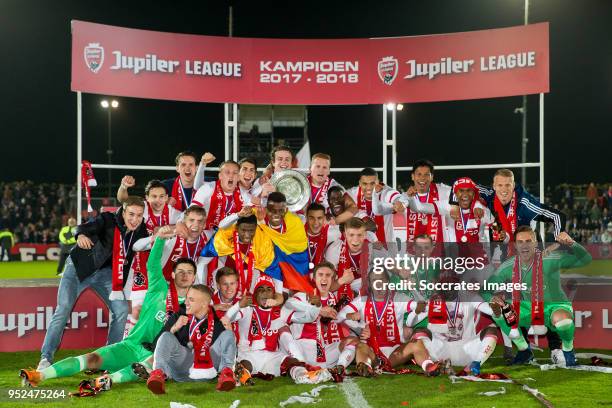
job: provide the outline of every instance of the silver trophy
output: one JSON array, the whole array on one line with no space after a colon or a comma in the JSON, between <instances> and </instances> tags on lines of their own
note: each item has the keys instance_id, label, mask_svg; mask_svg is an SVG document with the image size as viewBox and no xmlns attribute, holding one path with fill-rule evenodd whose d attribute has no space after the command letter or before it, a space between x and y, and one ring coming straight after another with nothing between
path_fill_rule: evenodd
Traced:
<instances>
[{"instance_id":1,"label":"silver trophy","mask_svg":"<svg viewBox=\"0 0 612 408\"><path fill-rule=\"evenodd\" d=\"M273 174L269 182L275 187L276 191L283 193L286 198L288 210L294 212L301 210L310 201L311 195L311 187L306 177L300 172L293 170L283 170Z\"/></svg>"}]
</instances>

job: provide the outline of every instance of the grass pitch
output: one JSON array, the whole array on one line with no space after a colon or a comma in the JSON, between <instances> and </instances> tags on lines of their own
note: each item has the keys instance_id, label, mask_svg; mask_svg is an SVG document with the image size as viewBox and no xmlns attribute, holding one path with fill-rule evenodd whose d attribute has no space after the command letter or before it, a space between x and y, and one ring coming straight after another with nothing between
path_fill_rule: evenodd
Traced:
<instances>
[{"instance_id":1,"label":"grass pitch","mask_svg":"<svg viewBox=\"0 0 612 408\"><path fill-rule=\"evenodd\" d=\"M39 352L21 352L17 353L0 353L0 406L39 407L111 407L116 406L122 408L169 407L171 401L192 405L196 407L230 407L239 400L238 407L277 407L291 397L312 391L317 385L295 385L289 378L277 378L270 382L258 380L254 387L238 388L228 393L215 392L215 383L167 383L167 395L159 396L152 395L142 382L115 385L112 390L91 398L69 398L52 400L34 399L17 400L8 398L9 390L21 389L19 385L18 370L25 367L37 366ZM448 407L489 408L516 407L525 408L542 406L536 399L517 385L487 382L474 383L466 381L454 384L446 377L428 378L416 375L384 375L373 379L354 378L348 385L332 384L331 388L322 389L313 407L331 407L336 408L357 406L355 391L363 395L362 407ZM499 348L483 368L485 372L500 372L543 393L555 407L612 407L612 374L557 369L552 371L541 371L537 366L508 367L504 365ZM56 279L56 262L0 262L0 279ZM82 374L73 377L50 380L42 384L40 389L63 390L66 394L77 389L78 383L87 377ZM593 276L612 275L612 261L594 261L590 266L569 272ZM83 353L88 350L62 350L57 353L56 360ZM488 397L478 393L500 390L504 387L506 393ZM548 353L536 353L542 363L548 362ZM294 403L285 406L296 407L302 404ZM601 352L605 354L612 354L609 350Z\"/></svg>"},{"instance_id":2,"label":"grass pitch","mask_svg":"<svg viewBox=\"0 0 612 408\"><path fill-rule=\"evenodd\" d=\"M311 392L317 385L295 385L287 378L277 378L269 382L257 379L254 387L240 387L228 393L215 392L215 383L167 383L167 395L157 396L150 393L143 382L117 384L109 391L92 398L67 398L53 401L29 400L16 401L7 399L8 390L19 388L18 369L36 364L39 356L38 352L0 353L0 406L99 407L169 407L172 400L197 407L229 407L240 399L239 407L277 407L292 396ZM383 375L373 379L355 378L351 379L358 388L369 407L452 407L489 408L516 407L525 408L542 406L536 399L517 385L500 383L484 382L475 383L466 381L454 384L447 377L431 378L409 374L405 375ZM612 375L603 373L565 370L542 371L536 366L507 367L502 362L499 349L484 367L484 372L503 372L515 380L541 391L555 407L587 407L612 406ZM357 404L355 399L346 395L350 390L343 384L332 384L331 388L322 389L314 407L349 407ZM76 391L79 381L88 377L83 374L67 378L50 380L42 384L40 388L70 391ZM58 351L57 359L85 352L85 350ZM499 391L504 387L505 394L486 396L478 394L490 391ZM539 353L540 361L544 363L548 355ZM285 406L296 407L303 405L297 403ZM355 391L355 386L348 384Z\"/></svg>"}]
</instances>

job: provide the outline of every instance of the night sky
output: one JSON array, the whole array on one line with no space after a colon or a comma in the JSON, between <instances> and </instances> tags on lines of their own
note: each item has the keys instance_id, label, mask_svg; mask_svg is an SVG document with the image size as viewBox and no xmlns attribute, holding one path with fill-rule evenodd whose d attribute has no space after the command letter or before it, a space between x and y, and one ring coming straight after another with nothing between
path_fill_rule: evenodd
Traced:
<instances>
[{"instance_id":1,"label":"night sky","mask_svg":"<svg viewBox=\"0 0 612 408\"><path fill-rule=\"evenodd\" d=\"M76 95L70 91L70 21L74 19L142 29L208 35L228 35L228 4L220 1L148 1L47 1L0 0L0 77L2 81L0 109L2 121L0 181L28 179L69 183L76 179ZM545 184L600 182L611 182L612 46L612 1L530 0L530 22L550 22L551 92L546 95L545 124ZM348 38L420 35L505 27L523 24L523 0L403 1L393 2L312 2L234 2L234 36L284 38ZM427 156L437 164L503 163L520 161L521 116L512 112L523 103L521 97L441 103L411 104L398 114L398 143L399 165L409 165L416 159ZM179 150L210 151L220 158L223 152L223 105L192 103L120 98L121 108L113 114L114 163L169 165ZM381 106L345 107L309 107L309 133L312 153L323 150L333 155L333 165L345 167L381 166ZM106 113L99 107L100 95L83 95L84 160L106 163ZM529 96L529 162L538 160L538 95ZM492 171L466 172L480 181L489 182ZM446 181L461 174L440 171L435 178ZM537 180L536 169L528 171L530 183ZM406 182L408 174L402 173L399 180ZM105 174L96 174L103 182ZM146 178L157 176L147 172Z\"/></svg>"}]
</instances>

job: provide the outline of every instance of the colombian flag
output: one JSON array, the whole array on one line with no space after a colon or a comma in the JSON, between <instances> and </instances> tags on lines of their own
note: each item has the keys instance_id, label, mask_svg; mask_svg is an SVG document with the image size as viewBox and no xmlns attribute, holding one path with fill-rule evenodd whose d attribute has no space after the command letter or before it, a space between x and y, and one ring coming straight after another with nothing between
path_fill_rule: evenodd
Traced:
<instances>
[{"instance_id":1,"label":"colombian flag","mask_svg":"<svg viewBox=\"0 0 612 408\"><path fill-rule=\"evenodd\" d=\"M274 263L275 253L275 249L271 240L264 232L259 225L253 239L252 249L254 257L254 267L259 270L267 273L267 269ZM228 228L219 229L202 250L201 255L203 257L234 256L233 236L236 226L234 225Z\"/></svg>"},{"instance_id":2,"label":"colombian flag","mask_svg":"<svg viewBox=\"0 0 612 408\"><path fill-rule=\"evenodd\" d=\"M265 273L272 277L283 281L284 287L295 291L310 293L314 291L308 276L309 270L308 266L309 262L309 258L307 250L308 242L304 226L300 218L291 212L286 212L284 219L286 230L281 233L265 225L260 224L260 227L266 236L270 238L273 243L275 256L273 264L269 266Z\"/></svg>"}]
</instances>

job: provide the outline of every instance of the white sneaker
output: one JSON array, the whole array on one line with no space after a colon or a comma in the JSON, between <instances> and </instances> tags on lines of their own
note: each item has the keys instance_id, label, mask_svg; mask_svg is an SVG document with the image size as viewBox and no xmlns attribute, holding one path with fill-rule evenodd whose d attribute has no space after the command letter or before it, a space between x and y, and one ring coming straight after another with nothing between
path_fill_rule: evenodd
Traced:
<instances>
[{"instance_id":1,"label":"white sneaker","mask_svg":"<svg viewBox=\"0 0 612 408\"><path fill-rule=\"evenodd\" d=\"M39 362L37 369L37 371L41 371L51 366L51 364L46 358L42 358Z\"/></svg>"},{"instance_id":2,"label":"white sneaker","mask_svg":"<svg viewBox=\"0 0 612 408\"><path fill-rule=\"evenodd\" d=\"M551 357L552 363L556 365L561 367L565 367L566 363L564 355L562 350L560 349L553 349L555 350L551 350Z\"/></svg>"}]
</instances>

